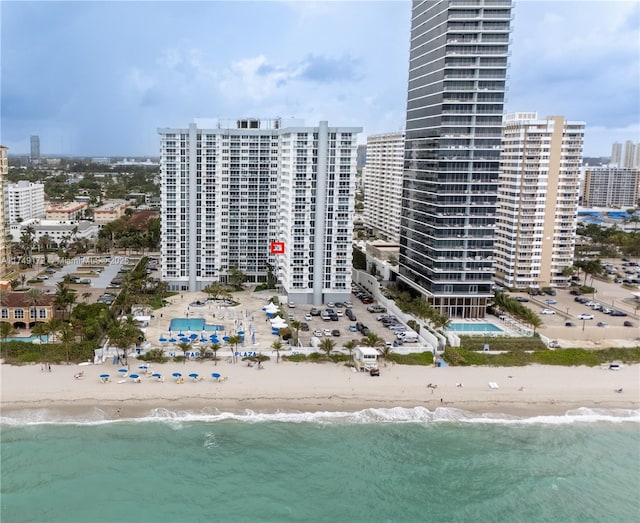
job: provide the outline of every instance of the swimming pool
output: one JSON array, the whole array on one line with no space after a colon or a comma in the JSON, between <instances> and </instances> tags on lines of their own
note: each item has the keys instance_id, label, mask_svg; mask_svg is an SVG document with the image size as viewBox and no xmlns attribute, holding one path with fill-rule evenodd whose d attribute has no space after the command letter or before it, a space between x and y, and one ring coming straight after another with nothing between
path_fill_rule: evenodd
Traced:
<instances>
[{"instance_id":1,"label":"swimming pool","mask_svg":"<svg viewBox=\"0 0 640 523\"><path fill-rule=\"evenodd\" d=\"M216 325L206 324L204 319L200 318L175 318L170 321L169 331L173 332L188 331L194 332L203 331L220 331L224 330L224 326L220 325Z\"/></svg>"},{"instance_id":2,"label":"swimming pool","mask_svg":"<svg viewBox=\"0 0 640 523\"><path fill-rule=\"evenodd\" d=\"M445 330L455 332L503 332L503 330L491 323L451 323Z\"/></svg>"}]
</instances>

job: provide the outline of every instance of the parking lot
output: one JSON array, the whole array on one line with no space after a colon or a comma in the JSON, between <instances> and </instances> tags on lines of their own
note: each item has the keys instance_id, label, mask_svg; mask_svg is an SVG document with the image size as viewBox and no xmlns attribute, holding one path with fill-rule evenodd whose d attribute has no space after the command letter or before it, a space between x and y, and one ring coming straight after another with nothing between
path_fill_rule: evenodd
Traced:
<instances>
[{"instance_id":1,"label":"parking lot","mask_svg":"<svg viewBox=\"0 0 640 523\"><path fill-rule=\"evenodd\" d=\"M314 331L324 331L317 338L322 339L328 337L336 341L336 347L340 347L349 340L360 341L364 335L358 331L350 331L348 326L354 326L358 323L362 323L372 332L378 335L386 342L393 343L396 339L394 332L385 327L381 322L375 319L382 314L367 311L367 306L372 305L364 303L352 293L350 300L352 310L355 316L355 320L350 320L345 314L346 307L330 307L337 313L343 313L336 321L328 320L323 320L321 316L311 316L309 320L305 319L305 315L310 313L312 306L304 305L298 305L294 308L287 309L289 313L293 315L294 319L301 322L306 322L309 326L309 331L299 331L300 342L304 346L312 346L311 339L314 335ZM336 329L340 331L340 336L334 336L329 332L325 333L325 328L329 331ZM314 307L322 311L331 308L326 305L321 307Z\"/></svg>"},{"instance_id":2,"label":"parking lot","mask_svg":"<svg viewBox=\"0 0 640 523\"><path fill-rule=\"evenodd\" d=\"M536 331L551 339L563 340L559 346L637 346L640 335L640 323L635 306L638 304L633 291L613 282L605 282L595 279L592 285L597 292L579 296L570 293L576 289L556 289L556 296L544 295L531 296L525 293L509 293L538 314L544 324Z\"/></svg>"}]
</instances>

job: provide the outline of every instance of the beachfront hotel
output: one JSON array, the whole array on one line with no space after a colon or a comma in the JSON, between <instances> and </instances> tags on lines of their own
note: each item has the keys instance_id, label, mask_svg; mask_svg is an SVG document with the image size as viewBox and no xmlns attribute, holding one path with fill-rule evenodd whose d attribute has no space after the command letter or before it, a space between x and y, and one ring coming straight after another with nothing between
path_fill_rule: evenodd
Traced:
<instances>
[{"instance_id":1,"label":"beachfront hotel","mask_svg":"<svg viewBox=\"0 0 640 523\"><path fill-rule=\"evenodd\" d=\"M561 115L538 119L537 112L507 114L504 120L501 163L501 173L499 179L495 245L495 278L507 287L520 289L565 286L569 277L562 274L564 269L573 265L576 233L580 172L585 124L566 120Z\"/></svg>"},{"instance_id":2,"label":"beachfront hotel","mask_svg":"<svg viewBox=\"0 0 640 523\"><path fill-rule=\"evenodd\" d=\"M387 133L367 137L367 153L366 164L363 170L364 204L364 226L375 234L397 244L400 236L400 214L402 194L402 186L404 162L404 148L405 138L404 133Z\"/></svg>"},{"instance_id":3,"label":"beachfront hotel","mask_svg":"<svg viewBox=\"0 0 640 523\"><path fill-rule=\"evenodd\" d=\"M236 266L255 284L267 281L270 266L277 279L280 292L292 302L319 305L325 302L345 300L350 294L357 135L363 129L354 127L330 127L325 120L315 127L306 127L300 120L262 119L242 119L230 121L197 121L182 129L161 128L161 203L162 215L161 256L162 278L172 290L198 291L214 282L226 282Z\"/></svg>"},{"instance_id":4,"label":"beachfront hotel","mask_svg":"<svg viewBox=\"0 0 640 523\"><path fill-rule=\"evenodd\" d=\"M44 184L31 182L22 180L16 183L7 185L6 190L6 210L9 223L14 224L29 220L41 218L45 217L45 199Z\"/></svg>"},{"instance_id":5,"label":"beachfront hotel","mask_svg":"<svg viewBox=\"0 0 640 523\"><path fill-rule=\"evenodd\" d=\"M492 296L494 234L502 123L512 4L511 0L450 0L446 1L414 1L412 11L405 153L405 164L400 231L399 284L424 296L430 304L447 317L484 318L487 302Z\"/></svg>"}]
</instances>

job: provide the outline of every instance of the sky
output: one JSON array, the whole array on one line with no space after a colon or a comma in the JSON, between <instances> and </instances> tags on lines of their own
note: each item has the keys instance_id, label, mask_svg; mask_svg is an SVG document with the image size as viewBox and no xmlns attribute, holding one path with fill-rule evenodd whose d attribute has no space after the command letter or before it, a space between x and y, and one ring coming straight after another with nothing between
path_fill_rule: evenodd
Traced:
<instances>
[{"instance_id":1,"label":"sky","mask_svg":"<svg viewBox=\"0 0 640 523\"><path fill-rule=\"evenodd\" d=\"M0 9L0 141L13 154L28 153L30 135L39 135L42 154L89 156L158 156L159 148L158 127L185 127L196 118L278 117L303 119L310 126L327 119L330 125L364 127L359 141L365 144L367 135L403 131L406 107L411 3L405 0L383 1L198 1L108 1L1 1ZM640 1L522 1L515 2L506 111L537 111L539 116L560 115L586 123L584 156L609 156L613 141L640 140Z\"/></svg>"}]
</instances>

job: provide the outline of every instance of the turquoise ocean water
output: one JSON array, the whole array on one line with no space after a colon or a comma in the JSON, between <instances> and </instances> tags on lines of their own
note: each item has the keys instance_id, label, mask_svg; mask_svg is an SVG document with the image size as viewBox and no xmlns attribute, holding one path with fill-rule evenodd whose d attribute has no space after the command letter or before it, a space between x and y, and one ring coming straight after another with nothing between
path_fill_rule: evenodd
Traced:
<instances>
[{"instance_id":1,"label":"turquoise ocean water","mask_svg":"<svg viewBox=\"0 0 640 523\"><path fill-rule=\"evenodd\" d=\"M1 523L35 522L207 522L214 521L333 522L478 522L636 522L640 520L640 411L597 411L580 409L562 416L522 419L480 416L451 409L399 409L365 410L357 413L241 414L154 411L146 419L106 421L98 410L81 420L58 419L43 410L2 417Z\"/></svg>"}]
</instances>

